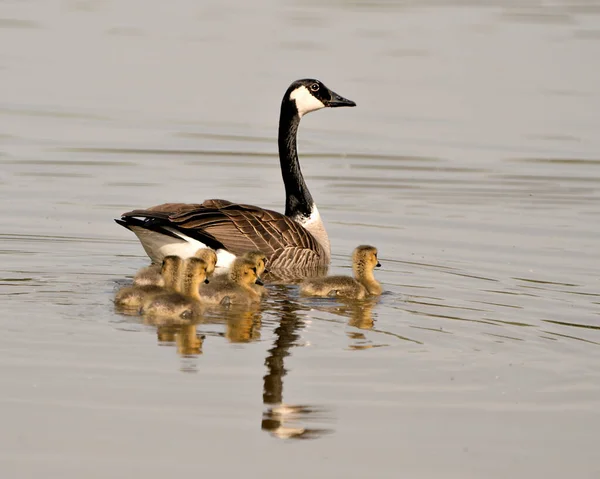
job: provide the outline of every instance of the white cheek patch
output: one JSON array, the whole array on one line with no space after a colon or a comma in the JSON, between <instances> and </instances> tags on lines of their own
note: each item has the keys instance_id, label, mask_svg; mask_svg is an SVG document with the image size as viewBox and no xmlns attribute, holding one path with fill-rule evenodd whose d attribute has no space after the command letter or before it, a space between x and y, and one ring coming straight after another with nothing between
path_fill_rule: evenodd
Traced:
<instances>
[{"instance_id":1,"label":"white cheek patch","mask_svg":"<svg viewBox=\"0 0 600 479\"><path fill-rule=\"evenodd\" d=\"M310 92L305 86L301 86L292 91L290 95L290 99L295 101L296 107L298 111L300 117L309 112L324 108L325 106L320 100L313 96Z\"/></svg>"}]
</instances>

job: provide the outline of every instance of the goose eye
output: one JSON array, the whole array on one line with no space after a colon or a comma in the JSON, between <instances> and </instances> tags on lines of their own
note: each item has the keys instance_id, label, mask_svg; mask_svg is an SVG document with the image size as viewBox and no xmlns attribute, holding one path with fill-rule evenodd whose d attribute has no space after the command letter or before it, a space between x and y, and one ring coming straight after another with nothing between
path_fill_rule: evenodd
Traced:
<instances>
[{"instance_id":1,"label":"goose eye","mask_svg":"<svg viewBox=\"0 0 600 479\"><path fill-rule=\"evenodd\" d=\"M319 84L315 83L311 84L310 87L311 91L315 92L319 90Z\"/></svg>"}]
</instances>

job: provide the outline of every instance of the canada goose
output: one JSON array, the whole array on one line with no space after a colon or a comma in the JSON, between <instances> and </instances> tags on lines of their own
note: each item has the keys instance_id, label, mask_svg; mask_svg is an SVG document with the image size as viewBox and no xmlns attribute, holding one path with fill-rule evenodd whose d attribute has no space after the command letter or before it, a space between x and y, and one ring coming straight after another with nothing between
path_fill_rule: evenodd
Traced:
<instances>
[{"instance_id":1,"label":"canada goose","mask_svg":"<svg viewBox=\"0 0 600 479\"><path fill-rule=\"evenodd\" d=\"M148 317L174 318L188 320L201 314L201 306L198 302L200 298L198 292L199 287L202 282L209 282L206 278L206 272L207 266L205 261L199 258L193 257L185 260L184 271L179 290L154 296L149 301L145 302L142 308L142 313Z\"/></svg>"},{"instance_id":2,"label":"canada goose","mask_svg":"<svg viewBox=\"0 0 600 479\"><path fill-rule=\"evenodd\" d=\"M161 265L157 264L152 264L139 270L134 277L133 284L139 286L146 286L150 285L161 286L161 287L165 285L163 277L161 273ZM217 260L216 252L209 248L199 248L193 256L203 259L207 264L206 273L209 277L214 271Z\"/></svg>"},{"instance_id":3,"label":"canada goose","mask_svg":"<svg viewBox=\"0 0 600 479\"><path fill-rule=\"evenodd\" d=\"M300 288L301 293L308 296L333 297L343 297L353 299L363 299L368 295L379 295L383 292L380 284L374 277L373 272L374 268L381 266L377 257L377 250L374 246L362 245L354 249L352 257L354 278L347 276L332 276L321 278L308 279L302 282Z\"/></svg>"},{"instance_id":4,"label":"canada goose","mask_svg":"<svg viewBox=\"0 0 600 479\"><path fill-rule=\"evenodd\" d=\"M124 308L130 309L135 308L139 308L146 300L154 295L159 294L165 291L161 286L155 285L135 285L122 288L115 294L115 304ZM183 261L180 257L169 255L164 258L161 268L161 277L162 283L165 287L175 289L181 267Z\"/></svg>"},{"instance_id":5,"label":"canada goose","mask_svg":"<svg viewBox=\"0 0 600 479\"><path fill-rule=\"evenodd\" d=\"M217 251L218 260L217 267L227 267L239 255L248 250L257 249L266 253L271 270L279 270L325 266L330 263L330 246L328 237L316 205L303 178L297 154L297 132L302 116L312 111L328 107L354 107L355 103L336 94L318 80L302 79L292 83L284 95L281 105L278 138L280 165L286 193L285 214L245 204L240 204L218 199L207 200L200 204L169 203L125 213L116 222L134 232L152 261L159 262L164 255L175 254L184 257L191 256L198 247L210 247Z\"/></svg>"},{"instance_id":6,"label":"canada goose","mask_svg":"<svg viewBox=\"0 0 600 479\"><path fill-rule=\"evenodd\" d=\"M262 296L261 292L254 290L253 285L263 285L257 273L257 267L253 261L241 257L236 259L231 266L228 275L228 281L222 282L212 282L206 285L202 285L199 292L201 302L208 304L243 304L247 305L259 302Z\"/></svg>"}]
</instances>

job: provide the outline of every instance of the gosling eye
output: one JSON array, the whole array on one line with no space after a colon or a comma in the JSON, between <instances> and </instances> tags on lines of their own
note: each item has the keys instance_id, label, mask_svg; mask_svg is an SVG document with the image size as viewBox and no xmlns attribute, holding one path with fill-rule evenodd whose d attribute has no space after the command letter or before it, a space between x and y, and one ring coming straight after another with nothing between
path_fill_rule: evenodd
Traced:
<instances>
[{"instance_id":1,"label":"gosling eye","mask_svg":"<svg viewBox=\"0 0 600 479\"><path fill-rule=\"evenodd\" d=\"M320 87L318 83L314 83L310 85L310 90L314 92L316 92L318 91Z\"/></svg>"}]
</instances>

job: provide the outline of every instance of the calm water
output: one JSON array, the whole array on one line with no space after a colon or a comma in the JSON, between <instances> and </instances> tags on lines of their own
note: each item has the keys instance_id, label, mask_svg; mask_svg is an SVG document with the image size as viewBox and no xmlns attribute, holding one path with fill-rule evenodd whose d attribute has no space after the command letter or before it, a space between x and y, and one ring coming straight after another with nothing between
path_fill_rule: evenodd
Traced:
<instances>
[{"instance_id":1,"label":"calm water","mask_svg":"<svg viewBox=\"0 0 600 479\"><path fill-rule=\"evenodd\" d=\"M600 379L600 2L531 2L483 8L476 2L325 1L173 2L66 0L61 2L9 1L0 3L0 309L0 375L0 469L4 478L171 477L176 474L262 477L495 478L516 477L599 477ZM282 210L284 202L275 138L281 96L292 80L315 76L335 91L357 102L358 108L313 113L302 121L299 146L303 170L329 231L334 256L331 272L349 272L349 253L361 242L378 246L383 269L377 273L388 292L377 301L359 306L299 298L296 287L271 286L271 297L259 313L212 315L196 326L178 330L115 314L111 296L148 261L135 237L112 221L123 211L169 201L198 202L208 198L224 198Z\"/></svg>"}]
</instances>

